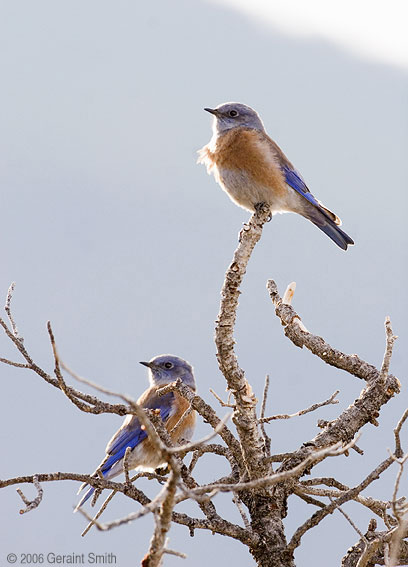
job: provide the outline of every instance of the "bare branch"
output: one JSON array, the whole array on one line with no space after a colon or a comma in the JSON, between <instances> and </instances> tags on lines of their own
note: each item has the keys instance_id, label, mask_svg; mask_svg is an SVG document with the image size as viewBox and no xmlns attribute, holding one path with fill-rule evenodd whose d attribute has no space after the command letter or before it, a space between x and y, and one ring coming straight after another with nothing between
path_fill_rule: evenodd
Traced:
<instances>
[{"instance_id":1,"label":"bare branch","mask_svg":"<svg viewBox=\"0 0 408 567\"><path fill-rule=\"evenodd\" d=\"M265 379L265 383L262 402L260 415L260 419L257 421L261 424L260 426L264 441L265 447L265 452L267 457L271 456L270 455L271 449L271 440L266 431L264 424L265 413L266 409L266 405L269 388L270 380L269 375L266 375Z\"/></svg>"},{"instance_id":2,"label":"bare branch","mask_svg":"<svg viewBox=\"0 0 408 567\"><path fill-rule=\"evenodd\" d=\"M394 344L397 337L393 335L390 318L387 316L385 320L386 342L386 348L381 369L380 374L381 379L385 382L388 375L392 354Z\"/></svg>"},{"instance_id":3,"label":"bare branch","mask_svg":"<svg viewBox=\"0 0 408 567\"><path fill-rule=\"evenodd\" d=\"M263 227L270 216L270 210L268 206L260 207L252 216L249 222L241 232L238 246L234 253L232 262L227 270L221 294L220 309L215 330L215 341L217 349L217 357L220 369L226 379L228 387L235 399L236 409L233 420L237 428L244 457L245 466L250 478L259 478L267 475L270 471L269 465L258 457L263 456L263 440L258 429L255 410L256 399L249 384L245 378L244 372L239 366L234 349L235 340L233 335L240 292L239 288L244 277L249 259L254 248L261 236Z\"/></svg>"},{"instance_id":4,"label":"bare branch","mask_svg":"<svg viewBox=\"0 0 408 567\"><path fill-rule=\"evenodd\" d=\"M280 297L276 283L272 280L268 280L267 287L270 296L275 307L275 313L280 319L285 329L285 335L297 346L301 348L304 346L326 363L337 368L344 370L353 375L368 382L376 379L380 376L380 372L372 365L362 360L356 355L348 355L332 347L322 338L302 329L297 322L301 320L291 305L285 304Z\"/></svg>"},{"instance_id":5,"label":"bare branch","mask_svg":"<svg viewBox=\"0 0 408 567\"><path fill-rule=\"evenodd\" d=\"M402 416L399 421L395 429L394 428L395 444L396 448L395 449L395 456L400 459L403 455L403 453L400 440L400 432L403 425L407 419L408 417L408 408L407 408Z\"/></svg>"},{"instance_id":6,"label":"bare branch","mask_svg":"<svg viewBox=\"0 0 408 567\"><path fill-rule=\"evenodd\" d=\"M209 434L201 439L200 440L183 445L166 449L169 454L182 453L188 452L193 450L201 446L206 442L210 440L216 436L221 432L224 427L226 422L228 421L232 414L230 413L225 415L219 423L215 428L214 431Z\"/></svg>"},{"instance_id":7,"label":"bare branch","mask_svg":"<svg viewBox=\"0 0 408 567\"><path fill-rule=\"evenodd\" d=\"M38 480L38 476L34 474L33 479L33 483L37 491L37 496L34 500L30 501L26 498L21 489L17 488L17 492L23 501L26 506L26 509L20 509L20 514L26 513L38 507L42 500L43 494L43 490Z\"/></svg>"},{"instance_id":8,"label":"bare branch","mask_svg":"<svg viewBox=\"0 0 408 567\"><path fill-rule=\"evenodd\" d=\"M201 446L195 449L188 469L191 474L196 465L200 457L207 453L211 453L223 456L229 461L232 471L236 465L235 461L229 449L221 445L215 444L209 444Z\"/></svg>"},{"instance_id":9,"label":"bare branch","mask_svg":"<svg viewBox=\"0 0 408 567\"><path fill-rule=\"evenodd\" d=\"M235 408L235 404L231 404L228 402L224 402L220 396L211 388L209 390L211 394L215 397L222 407L226 407Z\"/></svg>"},{"instance_id":10,"label":"bare branch","mask_svg":"<svg viewBox=\"0 0 408 567\"><path fill-rule=\"evenodd\" d=\"M169 479L164 491L164 496L160 511L155 517L156 521L155 529L150 544L149 550L142 564L151 567L159 567L164 551L166 544L166 537L171 524L173 511L175 503L175 498L178 480L180 475L180 470L175 459L170 462L172 468Z\"/></svg>"},{"instance_id":11,"label":"bare branch","mask_svg":"<svg viewBox=\"0 0 408 567\"><path fill-rule=\"evenodd\" d=\"M157 391L158 395L162 395L171 391L177 390L189 403L191 407L199 414L203 417L204 421L209 423L214 430L222 422L216 414L213 408L187 386L178 379L177 381L162 388ZM240 445L235 437L225 424L224 426L219 432L220 436L230 450L238 466L242 464L242 455Z\"/></svg>"},{"instance_id":12,"label":"bare branch","mask_svg":"<svg viewBox=\"0 0 408 567\"><path fill-rule=\"evenodd\" d=\"M244 525L247 530L251 530L250 522L246 514L243 506L238 494L233 494L232 500L233 502L236 506L240 514L243 521Z\"/></svg>"},{"instance_id":13,"label":"bare branch","mask_svg":"<svg viewBox=\"0 0 408 567\"><path fill-rule=\"evenodd\" d=\"M21 341L23 340L19 335L17 327L11 312L11 303L12 297L15 287L15 282L12 282L8 290L6 298L5 310L11 326L13 334L15 338Z\"/></svg>"},{"instance_id":14,"label":"bare branch","mask_svg":"<svg viewBox=\"0 0 408 567\"><path fill-rule=\"evenodd\" d=\"M215 490L222 492L240 492L244 490L249 490L272 486L297 476L303 471L309 467L311 463L322 460L327 457L334 457L345 453L351 447L352 443L342 447L340 443L330 447L316 451L311 454L301 463L292 469L261 478L250 481L231 484L210 484L199 487L192 491L192 494L201 494Z\"/></svg>"},{"instance_id":15,"label":"bare branch","mask_svg":"<svg viewBox=\"0 0 408 567\"><path fill-rule=\"evenodd\" d=\"M299 546L302 536L308 531L320 523L327 515L332 513L337 507L352 499L356 496L370 484L375 480L393 463L393 459L390 457L384 461L364 479L362 483L346 492L341 496L323 509L318 511L296 530L291 540L288 545L288 550L292 552Z\"/></svg>"},{"instance_id":16,"label":"bare branch","mask_svg":"<svg viewBox=\"0 0 408 567\"><path fill-rule=\"evenodd\" d=\"M351 519L347 513L343 510L341 506L338 506L337 509L345 518L347 521L353 528L357 533L363 540L363 541L367 541L365 537L356 525ZM331 502L333 502L333 499L330 497Z\"/></svg>"},{"instance_id":17,"label":"bare branch","mask_svg":"<svg viewBox=\"0 0 408 567\"><path fill-rule=\"evenodd\" d=\"M305 409L299 411L293 414L280 414L265 418L262 418L258 420L261 423L268 423L271 421L279 419L289 419L293 417L301 416L314 411L319 408L327 405L334 404L338 404L340 401L335 399L339 392L337 389L328 399L322 402L316 403L309 407Z\"/></svg>"},{"instance_id":18,"label":"bare branch","mask_svg":"<svg viewBox=\"0 0 408 567\"><path fill-rule=\"evenodd\" d=\"M31 366L29 364L25 363L19 363L14 361L8 360L10 359L2 358L0 356L0 363L3 363L12 366L20 368L31 368Z\"/></svg>"}]
</instances>

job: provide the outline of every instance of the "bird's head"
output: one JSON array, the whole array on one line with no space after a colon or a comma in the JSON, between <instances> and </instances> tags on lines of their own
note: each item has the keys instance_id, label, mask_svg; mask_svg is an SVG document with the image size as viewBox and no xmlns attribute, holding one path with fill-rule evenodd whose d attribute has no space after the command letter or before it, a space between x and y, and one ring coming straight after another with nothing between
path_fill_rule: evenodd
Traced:
<instances>
[{"instance_id":1,"label":"bird's head","mask_svg":"<svg viewBox=\"0 0 408 567\"><path fill-rule=\"evenodd\" d=\"M204 110L214 115L213 129L215 134L221 134L234 128L243 127L264 131L264 126L257 112L250 107L244 104L232 102L224 103L213 109L211 108L205 108Z\"/></svg>"},{"instance_id":2,"label":"bird's head","mask_svg":"<svg viewBox=\"0 0 408 567\"><path fill-rule=\"evenodd\" d=\"M148 362L140 361L141 364L149 368L149 379L153 385L162 386L175 381L179 378L187 385L194 389L196 388L192 366L185 360L176 356L170 355L160 355L153 358Z\"/></svg>"}]
</instances>

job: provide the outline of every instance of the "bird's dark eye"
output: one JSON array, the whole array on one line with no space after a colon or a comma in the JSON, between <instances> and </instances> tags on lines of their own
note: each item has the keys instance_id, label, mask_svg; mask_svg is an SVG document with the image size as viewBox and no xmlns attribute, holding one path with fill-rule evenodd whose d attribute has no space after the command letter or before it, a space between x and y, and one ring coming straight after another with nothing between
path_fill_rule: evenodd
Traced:
<instances>
[{"instance_id":1,"label":"bird's dark eye","mask_svg":"<svg viewBox=\"0 0 408 567\"><path fill-rule=\"evenodd\" d=\"M174 365L170 362L166 362L164 365L165 368L167 369L171 369L173 366Z\"/></svg>"},{"instance_id":2,"label":"bird's dark eye","mask_svg":"<svg viewBox=\"0 0 408 567\"><path fill-rule=\"evenodd\" d=\"M239 113L235 110L230 110L229 112L229 116L232 117L236 117L238 114Z\"/></svg>"}]
</instances>

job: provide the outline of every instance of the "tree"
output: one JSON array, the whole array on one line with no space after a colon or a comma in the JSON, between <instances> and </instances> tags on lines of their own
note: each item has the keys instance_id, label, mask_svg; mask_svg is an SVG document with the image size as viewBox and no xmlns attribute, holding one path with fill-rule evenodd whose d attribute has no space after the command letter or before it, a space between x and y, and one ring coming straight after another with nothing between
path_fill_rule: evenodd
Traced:
<instances>
[{"instance_id":1,"label":"tree","mask_svg":"<svg viewBox=\"0 0 408 567\"><path fill-rule=\"evenodd\" d=\"M268 291L286 335L295 346L308 349L326 364L339 368L364 381L365 385L358 399L331 422L319 422L320 432L296 450L278 455L271 452L271 443L265 424L277 419L286 419L313 411L324 405L337 403L336 392L328 399L291 415L265 416L269 382L267 376L261 408L239 364L234 349L234 329L241 284L251 255L270 213L268 207L260 207L241 231L239 243L225 277L215 335L219 367L226 380L231 400L225 403L216 395L221 405L231 408L235 432L219 417L214 409L179 380L161 389L162 394L175 389L191 403L188 411L195 411L212 426L214 433L205 439L175 447L171 445L168 433L155 412L142 410L131 398L105 390L92 384L99 391L120 397L124 403L112 404L68 386L62 371L89 384L68 368L60 359L50 322L48 329L54 357L54 375L49 374L37 365L26 349L11 312L12 285L9 290L5 306L8 322L0 318L4 331L23 357L24 363L1 358L4 364L29 369L63 393L83 412L94 413L136 414L169 468L168 478L159 471L130 476L125 463L125 479L122 483L80 473L44 473L1 480L0 488L32 482L39 493L31 502L17 489L26 507L19 512L26 513L41 504L44 483L51 481L74 480L87 483L95 488L94 504L104 489L112 491L93 518L82 512L90 521L84 533L93 527L104 531L135 520L146 514L154 514L155 526L148 550L142 562L143 567L160 565L165 553L183 554L167 549L167 534L172 522L185 525L193 536L196 529L205 529L237 540L246 545L258 566L265 567L294 567L294 553L306 532L319 526L321 521L336 510L340 511L356 530L359 540L343 556L342 567L361 567L379 564L391 566L408 564L408 508L404 498L398 498L399 483L408 454L401 448L400 431L408 416L407 409L394 427L395 445L392 453L354 487L345 486L335 477L311 477L316 465L329 457L344 458L350 450L361 451L357 444L359 431L368 423L377 424L381 408L400 392L400 382L388 372L395 338L388 317L385 322L386 346L382 367L378 369L355 355L348 355L330 346L324 339L309 332L291 305L295 286L290 284L282 299L273 280L267 282ZM230 471L228 475L211 484L199 485L193 475L195 464L210 452L228 460ZM317 510L299 527L288 542L283 523L288 511L287 502L289 495L296 495ZM102 523L98 520L117 491L142 505L140 509L118 521ZM394 463L399 468L389 502L383 502L361 493ZM351 500L366 507L385 524L382 530L377 530L377 520L373 517L364 535L340 506ZM232 523L216 510L213 499L218 492L229 492L242 517L242 525ZM150 499L132 483L142 475L165 483L154 499ZM186 500L194 500L203 513L203 519L177 512L177 505ZM192 453L189 465L184 464L184 455ZM216 436L222 438L220 443L206 443Z\"/></svg>"}]
</instances>

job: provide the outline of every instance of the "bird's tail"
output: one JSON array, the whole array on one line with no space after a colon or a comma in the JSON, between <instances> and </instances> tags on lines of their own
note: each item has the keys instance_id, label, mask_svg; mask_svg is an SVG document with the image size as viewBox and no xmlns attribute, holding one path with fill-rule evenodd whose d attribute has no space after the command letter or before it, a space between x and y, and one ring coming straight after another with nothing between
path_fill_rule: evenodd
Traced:
<instances>
[{"instance_id":1,"label":"bird's tail","mask_svg":"<svg viewBox=\"0 0 408 567\"><path fill-rule=\"evenodd\" d=\"M341 248L346 251L349 245L353 245L354 241L342 230L336 225L332 221L328 220L323 224L316 222L312 219L309 219L319 228Z\"/></svg>"},{"instance_id":2,"label":"bird's tail","mask_svg":"<svg viewBox=\"0 0 408 567\"><path fill-rule=\"evenodd\" d=\"M330 211L322 206L318 207L308 208L307 214L303 213L303 215L307 218L321 230L341 248L346 251L348 246L355 244L351 237L338 227L341 222L339 218Z\"/></svg>"},{"instance_id":3,"label":"bird's tail","mask_svg":"<svg viewBox=\"0 0 408 567\"><path fill-rule=\"evenodd\" d=\"M74 510L74 513L78 511L81 506L93 495L95 490L94 487L92 487L90 486L77 505ZM84 484L83 484L80 489L79 492L88 485Z\"/></svg>"}]
</instances>

